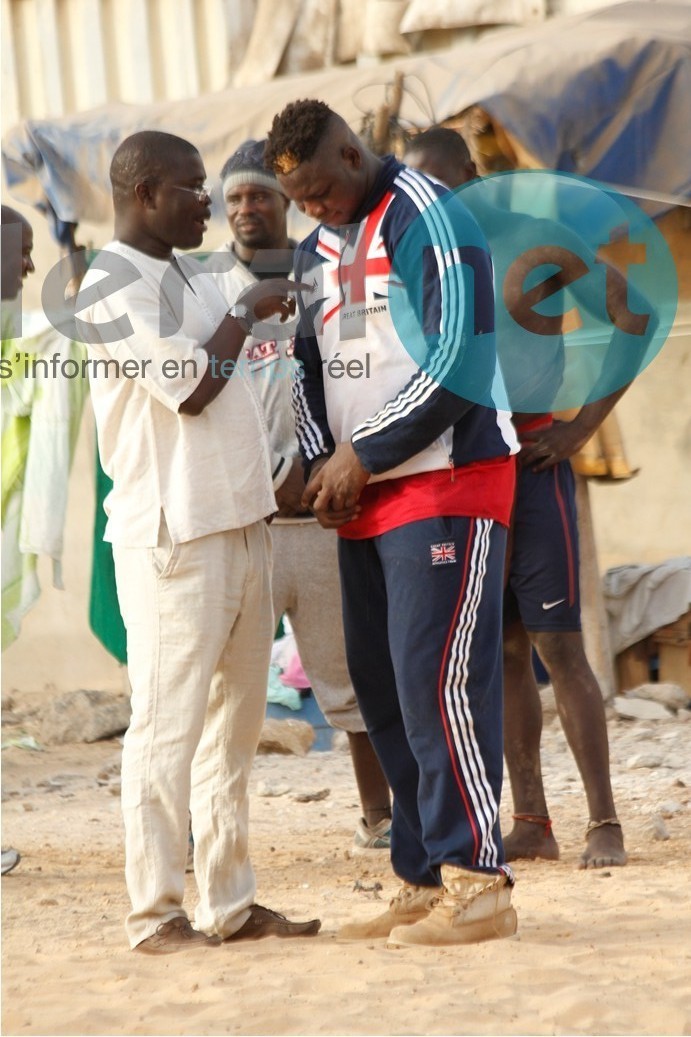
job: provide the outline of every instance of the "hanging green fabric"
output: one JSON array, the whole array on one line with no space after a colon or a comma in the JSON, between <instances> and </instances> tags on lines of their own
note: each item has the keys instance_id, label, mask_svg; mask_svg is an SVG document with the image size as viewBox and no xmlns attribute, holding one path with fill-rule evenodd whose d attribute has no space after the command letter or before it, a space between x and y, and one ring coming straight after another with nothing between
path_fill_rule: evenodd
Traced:
<instances>
[{"instance_id":1,"label":"hanging green fabric","mask_svg":"<svg viewBox=\"0 0 691 1037\"><path fill-rule=\"evenodd\" d=\"M127 660L126 643L126 631L121 615L117 596L112 548L111 544L103 540L107 517L102 504L112 488L112 480L104 473L96 448L96 506L93 541L91 586L89 612L90 627L97 638L120 663L125 664Z\"/></svg>"}]
</instances>

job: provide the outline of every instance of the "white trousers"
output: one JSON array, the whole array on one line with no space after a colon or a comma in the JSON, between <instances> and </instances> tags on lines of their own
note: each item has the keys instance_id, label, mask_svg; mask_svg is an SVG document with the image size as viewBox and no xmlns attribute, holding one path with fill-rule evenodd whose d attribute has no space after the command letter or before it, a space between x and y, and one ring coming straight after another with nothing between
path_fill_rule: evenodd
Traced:
<instances>
[{"instance_id":1,"label":"white trousers","mask_svg":"<svg viewBox=\"0 0 691 1037\"><path fill-rule=\"evenodd\" d=\"M265 522L172 546L163 520L156 549L114 547L117 590L127 634L128 668L132 692L132 719L124 741L122 764L122 805L125 830L126 880L132 908L125 924L131 948L153 933L160 924L185 913L183 907L189 812L195 845L195 876L200 896L194 923L203 931L228 937L246 921L255 893L255 878L248 854L248 779L265 715L266 683L274 626L271 598L271 541Z\"/></svg>"}]
</instances>

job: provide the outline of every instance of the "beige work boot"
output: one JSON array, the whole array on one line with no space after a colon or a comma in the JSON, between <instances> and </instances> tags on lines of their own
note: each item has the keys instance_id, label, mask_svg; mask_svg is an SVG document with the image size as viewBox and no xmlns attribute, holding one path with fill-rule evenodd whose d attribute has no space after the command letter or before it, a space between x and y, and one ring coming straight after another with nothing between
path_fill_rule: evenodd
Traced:
<instances>
[{"instance_id":1,"label":"beige work boot","mask_svg":"<svg viewBox=\"0 0 691 1037\"><path fill-rule=\"evenodd\" d=\"M511 886L504 874L489 874L467 870L453 865L443 865L441 871L445 890L426 917L412 925L398 926L389 933L388 945L397 946L427 945L438 946L474 943L511 936L517 929L516 911L510 906Z\"/></svg>"},{"instance_id":2,"label":"beige work boot","mask_svg":"<svg viewBox=\"0 0 691 1037\"><path fill-rule=\"evenodd\" d=\"M408 926L426 918L436 900L442 893L442 887L422 887L404 883L397 895L391 900L387 910L374 918L367 921L347 924L337 933L340 938L348 940L355 940L387 937L395 926L401 931Z\"/></svg>"}]
</instances>

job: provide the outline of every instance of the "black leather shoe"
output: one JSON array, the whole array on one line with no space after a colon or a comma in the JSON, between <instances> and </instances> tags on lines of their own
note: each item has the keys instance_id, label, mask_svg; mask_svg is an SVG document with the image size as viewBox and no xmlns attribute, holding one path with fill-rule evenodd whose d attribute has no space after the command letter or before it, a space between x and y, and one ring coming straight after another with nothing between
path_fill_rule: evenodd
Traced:
<instances>
[{"instance_id":1,"label":"black leather shoe","mask_svg":"<svg viewBox=\"0 0 691 1037\"><path fill-rule=\"evenodd\" d=\"M250 916L240 929L230 936L225 938L223 942L232 942L240 940L256 940L272 936L287 938L316 935L321 927L321 922L318 918L303 922L291 922L284 915L262 906L254 904L249 907Z\"/></svg>"},{"instance_id":2,"label":"black leather shoe","mask_svg":"<svg viewBox=\"0 0 691 1037\"><path fill-rule=\"evenodd\" d=\"M219 946L222 942L219 936L209 936L193 928L186 916L178 916L168 921L159 925L155 933L138 944L134 949L141 953L157 955L169 954L202 947Z\"/></svg>"}]
</instances>

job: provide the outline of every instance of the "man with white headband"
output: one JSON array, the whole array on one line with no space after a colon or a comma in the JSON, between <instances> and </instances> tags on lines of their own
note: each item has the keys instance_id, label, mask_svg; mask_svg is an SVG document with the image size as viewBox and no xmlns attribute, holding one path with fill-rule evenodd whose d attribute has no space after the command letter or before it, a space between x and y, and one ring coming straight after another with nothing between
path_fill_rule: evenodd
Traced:
<instances>
[{"instance_id":1,"label":"man with white headband","mask_svg":"<svg viewBox=\"0 0 691 1037\"><path fill-rule=\"evenodd\" d=\"M265 323L245 343L239 362L239 371L248 376L263 405L269 430L270 455L274 487L279 510L271 526L274 550L273 601L276 620L285 613L290 618L301 660L319 706L331 726L347 732L362 809L352 846L355 853L389 849L391 816L389 788L360 714L346 665L336 541L301 504L304 482L291 399L291 387L295 370L292 329L287 325ZM265 278L290 274L295 243L288 238L287 217L289 202L274 174L263 166L264 141L246 140L225 163L221 176L226 213L233 238L225 247L237 261L230 270L216 275L220 289L229 301L236 301L248 287Z\"/></svg>"}]
</instances>

